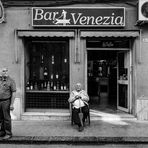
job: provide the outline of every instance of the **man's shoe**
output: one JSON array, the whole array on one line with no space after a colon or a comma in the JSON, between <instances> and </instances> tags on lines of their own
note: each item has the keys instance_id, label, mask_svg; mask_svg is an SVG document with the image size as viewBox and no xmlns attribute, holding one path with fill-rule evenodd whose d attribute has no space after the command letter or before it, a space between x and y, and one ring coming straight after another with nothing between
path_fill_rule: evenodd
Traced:
<instances>
[{"instance_id":1,"label":"man's shoe","mask_svg":"<svg viewBox=\"0 0 148 148\"><path fill-rule=\"evenodd\" d=\"M11 135L6 135L1 139L6 140L7 140L11 138L13 136Z\"/></svg>"},{"instance_id":2,"label":"man's shoe","mask_svg":"<svg viewBox=\"0 0 148 148\"><path fill-rule=\"evenodd\" d=\"M84 127L82 126L79 127L79 132L82 132L84 129Z\"/></svg>"},{"instance_id":3,"label":"man's shoe","mask_svg":"<svg viewBox=\"0 0 148 148\"><path fill-rule=\"evenodd\" d=\"M0 131L0 137L1 137L5 136L5 132L4 131Z\"/></svg>"}]
</instances>

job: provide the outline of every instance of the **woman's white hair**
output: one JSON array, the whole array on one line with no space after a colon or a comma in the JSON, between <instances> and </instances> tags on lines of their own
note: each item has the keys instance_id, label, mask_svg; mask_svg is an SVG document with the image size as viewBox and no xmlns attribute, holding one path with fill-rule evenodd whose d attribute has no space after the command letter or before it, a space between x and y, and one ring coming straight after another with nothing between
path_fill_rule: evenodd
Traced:
<instances>
[{"instance_id":1,"label":"woman's white hair","mask_svg":"<svg viewBox=\"0 0 148 148\"><path fill-rule=\"evenodd\" d=\"M78 83L75 84L74 88L77 89L75 88L80 87L82 90L82 84L78 82Z\"/></svg>"}]
</instances>

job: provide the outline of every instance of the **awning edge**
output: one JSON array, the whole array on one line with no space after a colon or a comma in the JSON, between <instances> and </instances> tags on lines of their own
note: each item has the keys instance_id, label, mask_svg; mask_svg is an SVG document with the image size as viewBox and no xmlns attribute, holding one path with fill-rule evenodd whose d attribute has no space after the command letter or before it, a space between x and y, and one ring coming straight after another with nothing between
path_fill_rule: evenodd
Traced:
<instances>
[{"instance_id":1,"label":"awning edge","mask_svg":"<svg viewBox=\"0 0 148 148\"><path fill-rule=\"evenodd\" d=\"M74 37L74 31L38 31L30 30L26 31L25 29L25 31L21 30L17 30L17 35L20 37Z\"/></svg>"},{"instance_id":2,"label":"awning edge","mask_svg":"<svg viewBox=\"0 0 148 148\"><path fill-rule=\"evenodd\" d=\"M80 33L80 37L138 37L139 36L139 32L137 31L123 31L125 32L121 31L81 31Z\"/></svg>"}]
</instances>

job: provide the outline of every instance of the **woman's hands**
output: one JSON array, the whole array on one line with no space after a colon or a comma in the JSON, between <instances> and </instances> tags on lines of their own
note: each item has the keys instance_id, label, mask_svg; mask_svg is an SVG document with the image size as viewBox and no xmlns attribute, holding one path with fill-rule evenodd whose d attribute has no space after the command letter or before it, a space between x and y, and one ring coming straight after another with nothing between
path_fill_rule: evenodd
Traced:
<instances>
[{"instance_id":1,"label":"woman's hands","mask_svg":"<svg viewBox=\"0 0 148 148\"><path fill-rule=\"evenodd\" d=\"M77 95L75 96L75 100L80 99L81 99L81 96Z\"/></svg>"}]
</instances>

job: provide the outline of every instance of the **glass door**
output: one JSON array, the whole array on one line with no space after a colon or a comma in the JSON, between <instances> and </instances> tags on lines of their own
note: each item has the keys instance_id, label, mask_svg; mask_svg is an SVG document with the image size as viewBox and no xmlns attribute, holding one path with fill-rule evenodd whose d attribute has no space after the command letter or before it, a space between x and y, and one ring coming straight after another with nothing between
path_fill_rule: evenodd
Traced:
<instances>
[{"instance_id":1,"label":"glass door","mask_svg":"<svg viewBox=\"0 0 148 148\"><path fill-rule=\"evenodd\" d=\"M117 65L117 108L120 110L127 112L129 112L130 105L129 101L130 103L130 70L131 64L130 51L122 51L117 54L117 62L118 60Z\"/></svg>"}]
</instances>

